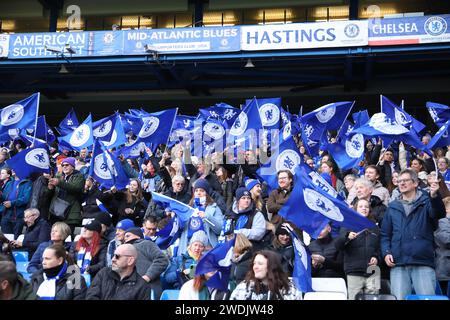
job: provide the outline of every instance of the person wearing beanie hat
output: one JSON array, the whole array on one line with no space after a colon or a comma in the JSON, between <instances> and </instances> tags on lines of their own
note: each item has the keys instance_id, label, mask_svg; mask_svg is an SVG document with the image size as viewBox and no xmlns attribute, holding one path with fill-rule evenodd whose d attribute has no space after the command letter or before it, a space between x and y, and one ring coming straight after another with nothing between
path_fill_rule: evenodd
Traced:
<instances>
[{"instance_id":1,"label":"person wearing beanie hat","mask_svg":"<svg viewBox=\"0 0 450 320\"><path fill-rule=\"evenodd\" d=\"M266 204L266 202L263 198L263 194L262 185L260 181L256 179L252 179L247 177L244 181L245 181L245 185L248 190L250 191L252 199L257 209L263 213L265 219L268 220Z\"/></svg>"},{"instance_id":2,"label":"person wearing beanie hat","mask_svg":"<svg viewBox=\"0 0 450 320\"><path fill-rule=\"evenodd\" d=\"M282 265L284 273L292 274L294 266L294 261L295 255L291 235L289 230L293 231L292 227L286 222L279 225L278 226L275 231L275 236L270 247L267 249L277 252L282 258Z\"/></svg>"},{"instance_id":3,"label":"person wearing beanie hat","mask_svg":"<svg viewBox=\"0 0 450 320\"><path fill-rule=\"evenodd\" d=\"M194 184L194 193L196 189L202 189L209 195L211 192L211 188L209 182L205 179L204 179L200 178L202 179L197 179Z\"/></svg>"},{"instance_id":4,"label":"person wearing beanie hat","mask_svg":"<svg viewBox=\"0 0 450 320\"><path fill-rule=\"evenodd\" d=\"M51 198L49 209L50 217L49 219L51 224L58 221L64 222L70 226L72 231L72 237L74 237L74 229L82 224L81 207L81 201L85 184L85 177L77 170L75 170L75 159L71 157L63 159L55 177L49 178L47 187L44 191L44 196L50 198Z\"/></svg>"},{"instance_id":5,"label":"person wearing beanie hat","mask_svg":"<svg viewBox=\"0 0 450 320\"><path fill-rule=\"evenodd\" d=\"M194 233L190 240L187 252L173 258L169 266L163 276L167 285L174 289L179 289L186 282L195 277L195 267L200 258L201 258L208 243L208 238L206 234L202 229Z\"/></svg>"},{"instance_id":6,"label":"person wearing beanie hat","mask_svg":"<svg viewBox=\"0 0 450 320\"><path fill-rule=\"evenodd\" d=\"M203 230L207 236L209 244L213 247L217 244L223 222L223 216L222 211L217 203L209 195L207 190L210 189L209 183L204 179L198 179L195 183L194 191L191 199L189 205L195 209L196 209L184 226L180 239L177 255L179 256L187 252L189 242L195 232L199 230Z\"/></svg>"},{"instance_id":7,"label":"person wearing beanie hat","mask_svg":"<svg viewBox=\"0 0 450 320\"><path fill-rule=\"evenodd\" d=\"M264 244L262 240L268 232L266 232L266 221L263 215L255 206L252 200L250 192L245 187L241 187L236 190L236 198L231 212L228 216L228 221L224 224L221 235L221 238L233 233L237 234L240 233L244 235L247 239L251 241L255 249L258 250L263 247Z\"/></svg>"},{"instance_id":8,"label":"person wearing beanie hat","mask_svg":"<svg viewBox=\"0 0 450 320\"><path fill-rule=\"evenodd\" d=\"M158 300L162 292L162 287L160 279L161 275L167 268L169 264L169 260L166 256L155 243L149 240L144 240L144 236L141 229L138 227L127 229L125 236L125 244L132 244L136 249L138 253L138 256L136 264L136 268L138 273L149 285L153 289L155 300Z\"/></svg>"},{"instance_id":9,"label":"person wearing beanie hat","mask_svg":"<svg viewBox=\"0 0 450 320\"><path fill-rule=\"evenodd\" d=\"M115 233L115 238L109 241L108 247L107 250L107 267L111 267L112 263L112 259L116 248L125 242L125 234L128 229L135 227L134 222L130 219L123 219L118 222L116 226Z\"/></svg>"},{"instance_id":10,"label":"person wearing beanie hat","mask_svg":"<svg viewBox=\"0 0 450 320\"><path fill-rule=\"evenodd\" d=\"M135 239L144 239L144 236L142 230L138 227L134 227L129 229L125 232L125 243L129 243L131 239L131 241ZM132 235L134 236L131 236Z\"/></svg>"},{"instance_id":11,"label":"person wearing beanie hat","mask_svg":"<svg viewBox=\"0 0 450 320\"><path fill-rule=\"evenodd\" d=\"M70 250L82 274L84 273L89 274L93 277L106 265L107 242L101 239L101 225L97 220L92 220L85 224L80 238Z\"/></svg>"},{"instance_id":12,"label":"person wearing beanie hat","mask_svg":"<svg viewBox=\"0 0 450 320\"><path fill-rule=\"evenodd\" d=\"M64 166L64 164L68 164L71 165L74 169L76 166L76 159L72 157L68 157L63 160L62 159L61 166Z\"/></svg>"}]
</instances>

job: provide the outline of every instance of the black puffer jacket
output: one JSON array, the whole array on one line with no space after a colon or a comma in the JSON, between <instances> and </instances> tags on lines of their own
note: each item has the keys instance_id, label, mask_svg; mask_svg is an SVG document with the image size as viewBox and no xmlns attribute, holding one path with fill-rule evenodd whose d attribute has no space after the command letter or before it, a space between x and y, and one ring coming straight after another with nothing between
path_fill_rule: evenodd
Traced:
<instances>
[{"instance_id":1,"label":"black puffer jacket","mask_svg":"<svg viewBox=\"0 0 450 320\"><path fill-rule=\"evenodd\" d=\"M145 281L137 272L136 267L131 275L121 280L119 275L108 267L105 267L97 274L87 292L86 296L86 300L150 300L150 286Z\"/></svg>"},{"instance_id":2,"label":"black puffer jacket","mask_svg":"<svg viewBox=\"0 0 450 320\"><path fill-rule=\"evenodd\" d=\"M87 288L84 277L78 274L79 279L74 281L79 281L79 286L77 289L77 283L73 283L72 285L69 285L74 276L77 276L67 273L56 282L56 289L55 300L84 300L85 298ZM33 274L31 281L32 286L35 293L38 291L39 287L42 283L44 281L43 270L40 270Z\"/></svg>"},{"instance_id":3,"label":"black puffer jacket","mask_svg":"<svg viewBox=\"0 0 450 320\"><path fill-rule=\"evenodd\" d=\"M283 269L284 272L291 276L293 271L294 265L294 260L295 256L294 249L292 243L285 246L276 247L272 244L268 249L272 251L277 252L281 257L281 261Z\"/></svg>"},{"instance_id":4,"label":"black puffer jacket","mask_svg":"<svg viewBox=\"0 0 450 320\"><path fill-rule=\"evenodd\" d=\"M321 268L312 268L312 277L343 277L343 263L342 252L337 250L335 246L335 239L332 238L330 234L329 235L321 239L314 240L309 244L308 248L311 254L318 254L324 256L325 260Z\"/></svg>"},{"instance_id":5,"label":"black puffer jacket","mask_svg":"<svg viewBox=\"0 0 450 320\"><path fill-rule=\"evenodd\" d=\"M359 234L355 239L351 240L348 239L349 230L344 228L341 229L339 238L335 242L336 249L343 252L344 270L347 275L365 275L372 257L377 258L379 265L380 261L380 238L379 234L380 232L378 227L372 229L366 230Z\"/></svg>"}]
</instances>

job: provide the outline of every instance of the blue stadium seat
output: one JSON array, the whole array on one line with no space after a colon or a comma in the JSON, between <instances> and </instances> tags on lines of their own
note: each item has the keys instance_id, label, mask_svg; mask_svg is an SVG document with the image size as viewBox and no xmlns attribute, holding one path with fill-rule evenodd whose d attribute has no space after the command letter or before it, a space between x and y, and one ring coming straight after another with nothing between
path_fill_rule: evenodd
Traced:
<instances>
[{"instance_id":1,"label":"blue stadium seat","mask_svg":"<svg viewBox=\"0 0 450 320\"><path fill-rule=\"evenodd\" d=\"M21 274L26 281L30 282L31 280L31 278L32 274L30 273L25 272L21 272Z\"/></svg>"},{"instance_id":2,"label":"blue stadium seat","mask_svg":"<svg viewBox=\"0 0 450 320\"><path fill-rule=\"evenodd\" d=\"M409 295L405 297L405 300L448 300L450 299L446 296L438 295Z\"/></svg>"},{"instance_id":3,"label":"blue stadium seat","mask_svg":"<svg viewBox=\"0 0 450 320\"><path fill-rule=\"evenodd\" d=\"M17 272L22 273L27 272L27 268L29 263L28 262L28 261L24 262L16 262L16 268Z\"/></svg>"},{"instance_id":4,"label":"blue stadium seat","mask_svg":"<svg viewBox=\"0 0 450 320\"><path fill-rule=\"evenodd\" d=\"M160 300L178 300L178 298L180 290L168 289L169 290L164 290L161 295Z\"/></svg>"},{"instance_id":5,"label":"blue stadium seat","mask_svg":"<svg viewBox=\"0 0 450 320\"><path fill-rule=\"evenodd\" d=\"M82 274L85 280L87 287L89 288L91 284L91 276L88 274Z\"/></svg>"},{"instance_id":6,"label":"blue stadium seat","mask_svg":"<svg viewBox=\"0 0 450 320\"><path fill-rule=\"evenodd\" d=\"M13 251L13 255L16 262L28 262L29 260L29 255L27 251Z\"/></svg>"}]
</instances>

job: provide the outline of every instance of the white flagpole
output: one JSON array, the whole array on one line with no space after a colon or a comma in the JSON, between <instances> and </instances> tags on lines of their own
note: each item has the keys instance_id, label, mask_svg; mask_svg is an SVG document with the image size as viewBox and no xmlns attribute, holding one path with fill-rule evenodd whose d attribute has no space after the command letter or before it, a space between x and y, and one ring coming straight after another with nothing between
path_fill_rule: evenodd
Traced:
<instances>
[{"instance_id":1,"label":"white flagpole","mask_svg":"<svg viewBox=\"0 0 450 320\"><path fill-rule=\"evenodd\" d=\"M341 125L338 131L337 132L337 136L339 136L339 134L345 122L345 121L348 117L354 106L355 102L356 101L354 101L345 118L343 123Z\"/></svg>"},{"instance_id":2,"label":"white flagpole","mask_svg":"<svg viewBox=\"0 0 450 320\"><path fill-rule=\"evenodd\" d=\"M165 145L165 149L163 153L165 153L167 151L168 141L169 143L171 133L175 122L178 111L179 108L177 106L176 110L175 115L173 119L171 127L169 133L168 138Z\"/></svg>"},{"instance_id":3,"label":"white flagpole","mask_svg":"<svg viewBox=\"0 0 450 320\"><path fill-rule=\"evenodd\" d=\"M34 147L35 138L36 140L37 127L38 115L39 111L40 97L40 92L38 92L37 102L36 115L34 131L33 143L32 144Z\"/></svg>"}]
</instances>

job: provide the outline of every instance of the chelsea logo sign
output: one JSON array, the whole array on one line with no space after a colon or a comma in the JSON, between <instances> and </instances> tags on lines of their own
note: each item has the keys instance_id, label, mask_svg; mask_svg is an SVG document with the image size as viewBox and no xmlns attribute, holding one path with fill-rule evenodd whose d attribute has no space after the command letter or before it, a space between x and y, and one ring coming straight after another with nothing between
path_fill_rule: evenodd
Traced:
<instances>
[{"instance_id":1,"label":"chelsea logo sign","mask_svg":"<svg viewBox=\"0 0 450 320\"><path fill-rule=\"evenodd\" d=\"M25 157L25 160L28 164L41 169L48 169L50 164L49 159L49 157L47 152L48 151L43 148L36 148L27 153Z\"/></svg>"},{"instance_id":2,"label":"chelsea logo sign","mask_svg":"<svg viewBox=\"0 0 450 320\"><path fill-rule=\"evenodd\" d=\"M345 35L349 38L354 38L358 36L360 32L358 25L351 23L352 24L348 24L344 29L344 31Z\"/></svg>"},{"instance_id":3,"label":"chelsea logo sign","mask_svg":"<svg viewBox=\"0 0 450 320\"><path fill-rule=\"evenodd\" d=\"M89 126L87 124L83 124L74 130L74 131L69 141L70 145L74 147L78 147L82 146L87 143L89 139L91 134Z\"/></svg>"},{"instance_id":4,"label":"chelsea logo sign","mask_svg":"<svg viewBox=\"0 0 450 320\"><path fill-rule=\"evenodd\" d=\"M262 124L264 126L271 126L275 125L279 121L280 113L279 109L278 108L275 104L269 103L265 103L267 104L262 105L259 110L260 115Z\"/></svg>"},{"instance_id":5,"label":"chelsea logo sign","mask_svg":"<svg viewBox=\"0 0 450 320\"><path fill-rule=\"evenodd\" d=\"M424 25L425 32L430 35L433 36L438 36L446 32L447 30L447 23L444 18L438 16L434 16L427 19Z\"/></svg>"},{"instance_id":6,"label":"chelsea logo sign","mask_svg":"<svg viewBox=\"0 0 450 320\"><path fill-rule=\"evenodd\" d=\"M107 164L104 160L103 154L100 154L96 156L94 160L94 170L96 175L102 179L107 180L112 178L110 171Z\"/></svg>"},{"instance_id":7,"label":"chelsea logo sign","mask_svg":"<svg viewBox=\"0 0 450 320\"><path fill-rule=\"evenodd\" d=\"M3 126L9 126L18 123L23 117L24 113L24 109L22 105L18 104L14 104L4 108L1 112L1 119L0 124Z\"/></svg>"},{"instance_id":8,"label":"chelsea logo sign","mask_svg":"<svg viewBox=\"0 0 450 320\"><path fill-rule=\"evenodd\" d=\"M156 131L159 126L159 119L156 117L150 116L152 117L144 118L144 124L139 134L139 137L144 138L145 138L151 135Z\"/></svg>"}]
</instances>

